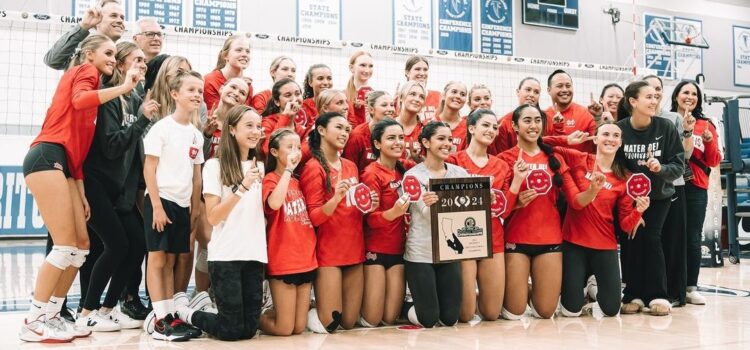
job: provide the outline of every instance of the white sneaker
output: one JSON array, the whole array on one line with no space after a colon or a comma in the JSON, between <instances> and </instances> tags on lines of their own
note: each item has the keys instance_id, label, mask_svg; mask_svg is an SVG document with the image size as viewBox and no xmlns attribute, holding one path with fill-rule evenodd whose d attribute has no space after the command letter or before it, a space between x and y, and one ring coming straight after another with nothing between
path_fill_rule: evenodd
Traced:
<instances>
[{"instance_id":1,"label":"white sneaker","mask_svg":"<svg viewBox=\"0 0 750 350\"><path fill-rule=\"evenodd\" d=\"M127 315L123 313L117 308L112 309L110 313L106 315L112 321L120 325L121 329L133 329L138 328L142 326L143 321L133 319Z\"/></svg>"},{"instance_id":2,"label":"white sneaker","mask_svg":"<svg viewBox=\"0 0 750 350\"><path fill-rule=\"evenodd\" d=\"M212 302L208 293L204 291L199 293L191 300L187 306L193 310L204 311L207 309L212 307Z\"/></svg>"},{"instance_id":3,"label":"white sneaker","mask_svg":"<svg viewBox=\"0 0 750 350\"><path fill-rule=\"evenodd\" d=\"M688 291L686 295L686 302L690 304L699 305L705 305L706 303L706 298L702 295L696 290L691 290L693 291Z\"/></svg>"},{"instance_id":4,"label":"white sneaker","mask_svg":"<svg viewBox=\"0 0 750 350\"><path fill-rule=\"evenodd\" d=\"M70 342L74 339L74 335L66 332L45 321L45 315L40 315L37 319L31 322L24 320L24 324L19 333L19 338L24 341L29 342L54 343L66 343Z\"/></svg>"},{"instance_id":5,"label":"white sneaker","mask_svg":"<svg viewBox=\"0 0 750 350\"><path fill-rule=\"evenodd\" d=\"M150 335L153 333L156 320L155 311L152 310L147 316L143 323L142 327L145 332Z\"/></svg>"},{"instance_id":6,"label":"white sneaker","mask_svg":"<svg viewBox=\"0 0 750 350\"><path fill-rule=\"evenodd\" d=\"M315 333L322 334L330 334L320 320L317 313L317 309L311 309L308 311L307 324L307 328L311 331Z\"/></svg>"},{"instance_id":7,"label":"white sneaker","mask_svg":"<svg viewBox=\"0 0 750 350\"><path fill-rule=\"evenodd\" d=\"M586 288L586 295L593 301L597 301L597 297L598 289L597 282L595 276L594 277L593 275L588 278Z\"/></svg>"},{"instance_id":8,"label":"white sneaker","mask_svg":"<svg viewBox=\"0 0 750 350\"><path fill-rule=\"evenodd\" d=\"M60 317L58 312L54 317L46 321L53 326L61 330L71 334L76 338L82 338L87 337L93 333L89 330L76 327L75 322L68 321L67 319Z\"/></svg>"},{"instance_id":9,"label":"white sneaker","mask_svg":"<svg viewBox=\"0 0 750 350\"><path fill-rule=\"evenodd\" d=\"M174 295L173 298L175 305L188 305L190 304L190 300L187 295L187 294L183 292L179 292Z\"/></svg>"},{"instance_id":10,"label":"white sneaker","mask_svg":"<svg viewBox=\"0 0 750 350\"><path fill-rule=\"evenodd\" d=\"M84 329L96 332L107 332L118 331L122 328L119 324L112 320L107 316L100 314L98 310L94 310L85 316L80 316L76 321L76 326L80 329Z\"/></svg>"}]
</instances>

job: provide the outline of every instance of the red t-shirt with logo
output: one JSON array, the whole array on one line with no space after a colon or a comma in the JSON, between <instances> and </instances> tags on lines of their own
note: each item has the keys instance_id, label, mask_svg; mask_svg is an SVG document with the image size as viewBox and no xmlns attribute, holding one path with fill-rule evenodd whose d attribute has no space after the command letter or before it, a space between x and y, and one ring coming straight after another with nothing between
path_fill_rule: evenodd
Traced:
<instances>
[{"instance_id":1,"label":"red t-shirt with logo","mask_svg":"<svg viewBox=\"0 0 750 350\"><path fill-rule=\"evenodd\" d=\"M595 135L596 131L596 123L587 108L578 104L571 102L567 109L561 112L564 119L561 123L554 123L553 119L556 112L553 107L548 108L545 112L547 116L547 127L544 134L548 136L557 135L569 135L577 130L590 133L588 135ZM584 143L570 147L584 152L595 153L595 148L592 140Z\"/></svg>"},{"instance_id":2,"label":"red t-shirt with logo","mask_svg":"<svg viewBox=\"0 0 750 350\"><path fill-rule=\"evenodd\" d=\"M369 123L364 123L355 127L351 133L341 156L350 160L356 164L360 173L362 173L366 167L376 159L372 151L371 140L371 132Z\"/></svg>"},{"instance_id":3,"label":"red t-shirt with logo","mask_svg":"<svg viewBox=\"0 0 750 350\"><path fill-rule=\"evenodd\" d=\"M404 250L405 236L407 228L403 216L390 221L383 218L383 213L391 209L399 198L398 190L403 176L399 171L389 169L376 161L367 166L362 174L362 182L378 194L380 202L379 207L367 215L364 229L366 250L370 252L397 255L403 254Z\"/></svg>"}]
</instances>

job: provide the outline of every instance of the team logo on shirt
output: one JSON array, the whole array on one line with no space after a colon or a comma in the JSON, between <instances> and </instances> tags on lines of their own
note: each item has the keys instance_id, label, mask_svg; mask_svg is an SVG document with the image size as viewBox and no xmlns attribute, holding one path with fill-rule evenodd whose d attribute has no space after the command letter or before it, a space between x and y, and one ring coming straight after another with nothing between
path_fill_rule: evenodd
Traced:
<instances>
[{"instance_id":1,"label":"team logo on shirt","mask_svg":"<svg viewBox=\"0 0 750 350\"><path fill-rule=\"evenodd\" d=\"M575 120L571 119L569 119L565 121L566 126L571 127L575 127L576 123Z\"/></svg>"},{"instance_id":2,"label":"team logo on shirt","mask_svg":"<svg viewBox=\"0 0 750 350\"><path fill-rule=\"evenodd\" d=\"M365 255L366 260L375 261L377 260L377 253L371 252L367 251L369 252L366 252L366 257Z\"/></svg>"},{"instance_id":3,"label":"team logo on shirt","mask_svg":"<svg viewBox=\"0 0 750 350\"><path fill-rule=\"evenodd\" d=\"M370 151L369 150L366 154L366 159L371 160L375 160L377 159L374 154Z\"/></svg>"},{"instance_id":4,"label":"team logo on shirt","mask_svg":"<svg viewBox=\"0 0 750 350\"><path fill-rule=\"evenodd\" d=\"M191 159L195 159L197 157L199 150L197 147L193 146L191 146L189 152L189 156Z\"/></svg>"}]
</instances>

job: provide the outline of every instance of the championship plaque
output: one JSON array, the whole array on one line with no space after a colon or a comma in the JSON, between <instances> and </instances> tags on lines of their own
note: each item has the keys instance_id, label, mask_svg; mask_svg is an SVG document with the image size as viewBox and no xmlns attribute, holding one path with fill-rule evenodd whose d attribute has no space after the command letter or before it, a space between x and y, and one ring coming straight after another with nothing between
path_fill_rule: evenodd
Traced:
<instances>
[{"instance_id":1,"label":"championship plaque","mask_svg":"<svg viewBox=\"0 0 750 350\"><path fill-rule=\"evenodd\" d=\"M469 177L459 178L429 179L429 190L436 193L439 200L431 206L433 262L438 263L492 257L492 235L490 207L492 202L491 186L489 177Z\"/></svg>"}]
</instances>

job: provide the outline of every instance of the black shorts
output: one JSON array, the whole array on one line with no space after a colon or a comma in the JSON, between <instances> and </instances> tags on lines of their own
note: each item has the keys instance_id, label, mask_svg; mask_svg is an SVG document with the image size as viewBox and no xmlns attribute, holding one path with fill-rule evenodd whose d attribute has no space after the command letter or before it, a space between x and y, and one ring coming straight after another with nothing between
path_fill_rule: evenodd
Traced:
<instances>
[{"instance_id":1,"label":"black shorts","mask_svg":"<svg viewBox=\"0 0 750 350\"><path fill-rule=\"evenodd\" d=\"M398 255L379 253L371 252L367 251L365 255L364 265L381 265L387 270L392 267L396 265L404 265L404 260L402 255Z\"/></svg>"},{"instance_id":2,"label":"black shorts","mask_svg":"<svg viewBox=\"0 0 750 350\"><path fill-rule=\"evenodd\" d=\"M25 177L32 173L41 171L56 170L62 171L66 178L72 177L67 162L67 155L63 146L56 143L51 143L43 142L36 145L29 150L23 161L23 173Z\"/></svg>"},{"instance_id":3,"label":"black shorts","mask_svg":"<svg viewBox=\"0 0 750 350\"><path fill-rule=\"evenodd\" d=\"M512 243L506 242L505 247L505 253L519 253L524 254L532 258L542 254L562 252L561 246L560 244L542 245L522 244Z\"/></svg>"},{"instance_id":4,"label":"black shorts","mask_svg":"<svg viewBox=\"0 0 750 350\"><path fill-rule=\"evenodd\" d=\"M267 275L267 278L270 279L280 280L287 284L292 285L299 286L304 284L313 282L315 278L316 274L316 270L311 270L311 271L299 273L284 275Z\"/></svg>"},{"instance_id":5,"label":"black shorts","mask_svg":"<svg viewBox=\"0 0 750 350\"><path fill-rule=\"evenodd\" d=\"M153 208L148 194L146 195L144 203L144 226L146 245L148 252L163 251L167 253L186 253L190 251L190 217L189 208L184 208L173 202L160 198L162 205L167 216L172 223L165 226L163 232L159 232L152 228L153 218Z\"/></svg>"}]
</instances>

